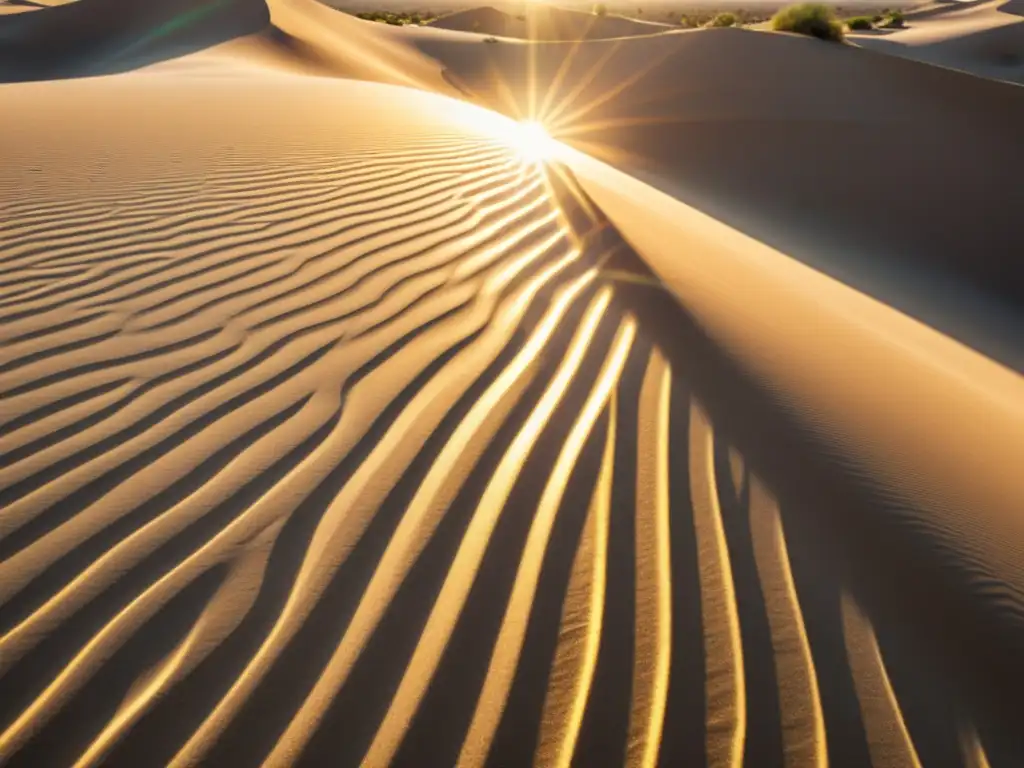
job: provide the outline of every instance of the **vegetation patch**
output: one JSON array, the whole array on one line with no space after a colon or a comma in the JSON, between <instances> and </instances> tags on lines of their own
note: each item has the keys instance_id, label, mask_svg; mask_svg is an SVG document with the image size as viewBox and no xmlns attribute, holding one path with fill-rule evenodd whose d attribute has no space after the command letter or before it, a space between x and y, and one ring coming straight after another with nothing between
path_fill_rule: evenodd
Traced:
<instances>
[{"instance_id":1,"label":"vegetation patch","mask_svg":"<svg viewBox=\"0 0 1024 768\"><path fill-rule=\"evenodd\" d=\"M777 31L791 32L831 41L842 41L844 37L843 25L836 16L832 8L826 5L817 3L803 3L782 8L772 19L772 28Z\"/></svg>"},{"instance_id":2,"label":"vegetation patch","mask_svg":"<svg viewBox=\"0 0 1024 768\"><path fill-rule=\"evenodd\" d=\"M365 20L389 24L394 26L413 25L422 25L428 23L433 20L432 16L421 15L417 12L408 13L404 12L380 11L369 11L356 13L357 17Z\"/></svg>"},{"instance_id":3,"label":"vegetation patch","mask_svg":"<svg viewBox=\"0 0 1024 768\"><path fill-rule=\"evenodd\" d=\"M903 28L905 25L905 18L902 12L898 10L889 13L883 20L880 25L882 28Z\"/></svg>"},{"instance_id":4,"label":"vegetation patch","mask_svg":"<svg viewBox=\"0 0 1024 768\"><path fill-rule=\"evenodd\" d=\"M874 22L871 17L863 16L858 16L846 20L847 27L852 31L860 31L871 30L874 26Z\"/></svg>"},{"instance_id":5,"label":"vegetation patch","mask_svg":"<svg viewBox=\"0 0 1024 768\"><path fill-rule=\"evenodd\" d=\"M731 27L737 25L737 19L736 15L730 12L726 12L716 15L708 24L709 27Z\"/></svg>"}]
</instances>

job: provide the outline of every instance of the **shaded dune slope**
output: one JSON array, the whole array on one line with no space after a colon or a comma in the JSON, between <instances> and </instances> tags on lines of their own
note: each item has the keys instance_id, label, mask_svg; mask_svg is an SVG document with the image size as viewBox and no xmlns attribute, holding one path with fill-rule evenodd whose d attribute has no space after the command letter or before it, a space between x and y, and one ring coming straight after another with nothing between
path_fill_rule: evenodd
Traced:
<instances>
[{"instance_id":1,"label":"shaded dune slope","mask_svg":"<svg viewBox=\"0 0 1024 768\"><path fill-rule=\"evenodd\" d=\"M887 53L956 69L999 80L1024 83L1024 15L1020 0L989 0L985 2L946 3L909 13L907 17L908 28L885 34L856 35L852 38L860 45Z\"/></svg>"},{"instance_id":2,"label":"shaded dune slope","mask_svg":"<svg viewBox=\"0 0 1024 768\"><path fill-rule=\"evenodd\" d=\"M237 59L247 70L260 63L269 69L394 83L436 91L456 93L441 77L441 65L402 43L386 31L310 0L174 0L158 3L137 3L120 0L79 0L64 7L46 9L29 17L0 20L0 39L7 44L0 48L0 80L14 81L97 75L132 70L163 62L192 68L196 62L186 54L214 52L212 65L219 69L225 59Z\"/></svg>"},{"instance_id":3,"label":"shaded dune slope","mask_svg":"<svg viewBox=\"0 0 1024 768\"><path fill-rule=\"evenodd\" d=\"M78 0L68 4L0 18L0 80L42 79L113 72L136 68L142 63L203 48L235 37L259 31L268 24L269 14L264 0L165 0L161 2L136 2L132 0Z\"/></svg>"},{"instance_id":4,"label":"shaded dune slope","mask_svg":"<svg viewBox=\"0 0 1024 768\"><path fill-rule=\"evenodd\" d=\"M518 118L540 119L557 137L628 172L638 174L679 199L843 280L855 280L868 266L882 284L904 283L903 296L935 294L930 322L955 328L957 318L942 317L941 293L957 293L964 284L1017 307L1024 298L1024 272L1019 258L1024 242L1018 222L1019 169L1024 167L1024 90L919 63L799 37L728 29L680 33L613 41L482 46L419 38L418 47L442 62L467 92L488 106Z\"/></svg>"},{"instance_id":5,"label":"shaded dune slope","mask_svg":"<svg viewBox=\"0 0 1024 768\"><path fill-rule=\"evenodd\" d=\"M20 88L33 145L5 124L5 142L22 148L0 177L4 203L0 359L2 537L0 541L0 759L11 765L352 765L701 764L882 766L969 765L985 753L969 713L955 709L949 684L895 635L876 632L806 526L807 514L780 502L700 402L705 392L730 393L728 372L709 389L696 382L722 370L697 330L603 218L557 174L548 177L422 94L359 82L267 80L256 102L220 85L151 77L127 84L108 81ZM159 99L101 133L86 118L155 92ZM75 115L87 139L72 153L38 127ZM224 133L211 135L183 115L195 103ZM57 161L64 171L25 186L34 169ZM254 115L268 96L279 107L252 129Z\"/></svg>"}]
</instances>

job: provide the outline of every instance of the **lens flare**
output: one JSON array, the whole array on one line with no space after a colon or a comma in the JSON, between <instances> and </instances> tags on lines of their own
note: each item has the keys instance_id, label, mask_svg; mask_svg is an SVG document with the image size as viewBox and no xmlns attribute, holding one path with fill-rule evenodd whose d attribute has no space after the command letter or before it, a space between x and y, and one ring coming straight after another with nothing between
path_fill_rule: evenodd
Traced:
<instances>
[{"instance_id":1,"label":"lens flare","mask_svg":"<svg viewBox=\"0 0 1024 768\"><path fill-rule=\"evenodd\" d=\"M535 121L523 121L510 127L508 139L513 148L526 162L539 163L552 159L558 144L550 136L545 128L539 123Z\"/></svg>"}]
</instances>

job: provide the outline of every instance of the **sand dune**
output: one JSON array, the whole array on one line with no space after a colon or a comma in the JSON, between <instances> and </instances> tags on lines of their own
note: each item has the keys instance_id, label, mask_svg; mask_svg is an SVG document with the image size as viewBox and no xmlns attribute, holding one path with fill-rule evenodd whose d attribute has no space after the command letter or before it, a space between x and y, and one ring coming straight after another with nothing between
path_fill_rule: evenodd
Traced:
<instances>
[{"instance_id":1,"label":"sand dune","mask_svg":"<svg viewBox=\"0 0 1024 768\"><path fill-rule=\"evenodd\" d=\"M301 0L246 5L255 29L218 14L96 66L95 39L65 15L51 17L68 48L3 70L10 80L141 67L134 73L0 87L0 532L0 763L14 765L557 765L1012 766L1018 761L1024 592L1017 518L1024 387L1019 374L591 157L565 149L546 167L510 121L443 95L467 91L509 112L538 115L627 170L665 162L679 141L693 154L699 137L735 125L804 127L851 124L874 131L900 95L909 101L901 130L951 119L936 96L911 96L919 85L983 112L1006 87L866 53L770 35L687 33L648 37L645 67L636 41L488 45L456 31L385 29ZM829 78L887 74L881 96L809 101L787 77L811 63ZM165 23L186 5L154 4L104 31L103 46ZM774 63L776 87L744 86L730 55ZM819 189L832 203L858 204L855 179ZM720 167L730 179L760 171L754 151ZM708 184L686 161L667 165L663 180ZM109 24L126 8L108 0L78 0ZM675 138L622 125L669 115ZM516 68L531 67L551 89L530 94ZM965 137L995 119L973 113L955 123ZM38 45L49 27L0 27ZM1013 122L988 137L1000 150ZM700 69L707 81L667 77ZM934 262L962 255L953 243Z\"/></svg>"},{"instance_id":2,"label":"sand dune","mask_svg":"<svg viewBox=\"0 0 1024 768\"><path fill-rule=\"evenodd\" d=\"M429 26L443 29L497 36L542 41L564 41L619 38L660 33L673 29L671 26L655 22L648 22L617 16L603 16L536 3L526 3L514 14L491 7L484 7L452 13L432 21Z\"/></svg>"},{"instance_id":3,"label":"sand dune","mask_svg":"<svg viewBox=\"0 0 1024 768\"><path fill-rule=\"evenodd\" d=\"M1024 83L1024 28L1021 24L1024 8L1018 0L996 0L984 1L970 0L966 2L946 2L909 13L907 19L908 28L852 37L858 45L896 55L964 71L999 80Z\"/></svg>"},{"instance_id":4,"label":"sand dune","mask_svg":"<svg viewBox=\"0 0 1024 768\"><path fill-rule=\"evenodd\" d=\"M1024 245L1017 221L1017 169L1024 166L1024 153L1017 138L1024 130L1024 90L917 63L799 37L727 29L683 32L627 40L525 45L483 45L417 38L417 47L444 63L451 78L485 104L515 117L538 117L559 138L786 252L886 300L975 345L1013 322L997 318L980 334L964 327L966 317L983 318L995 295L1008 307L1024 301L1024 276L1017 257ZM986 299L955 306L948 302L971 285ZM998 345L1010 364L1021 365L1009 340Z\"/></svg>"}]
</instances>

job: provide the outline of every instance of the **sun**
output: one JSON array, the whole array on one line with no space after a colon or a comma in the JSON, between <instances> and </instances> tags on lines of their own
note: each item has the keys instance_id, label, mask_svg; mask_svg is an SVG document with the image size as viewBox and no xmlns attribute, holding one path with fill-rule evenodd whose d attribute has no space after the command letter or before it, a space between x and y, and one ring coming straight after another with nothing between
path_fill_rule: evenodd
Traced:
<instances>
[{"instance_id":1,"label":"sun","mask_svg":"<svg viewBox=\"0 0 1024 768\"><path fill-rule=\"evenodd\" d=\"M564 147L552 137L541 122L531 119L517 121L499 113L471 104L460 102L452 114L459 116L461 121L475 132L495 138L511 150L526 164L537 165L556 159Z\"/></svg>"},{"instance_id":2,"label":"sun","mask_svg":"<svg viewBox=\"0 0 1024 768\"><path fill-rule=\"evenodd\" d=\"M558 144L550 136L542 124L531 120L517 123L510 127L508 139L510 144L525 161L539 163L551 159Z\"/></svg>"}]
</instances>

